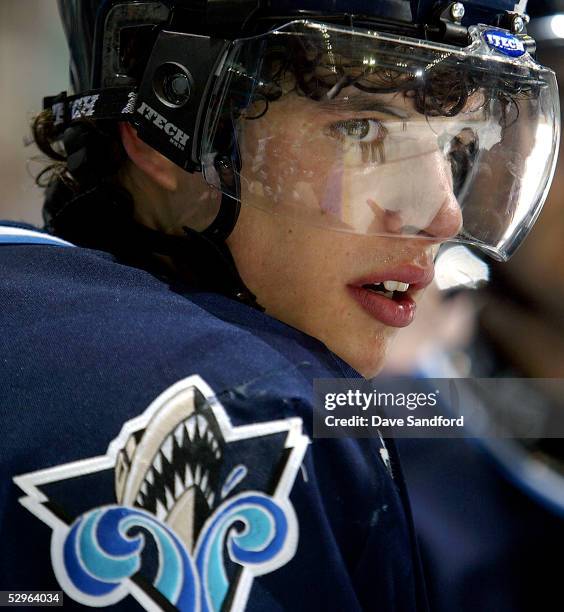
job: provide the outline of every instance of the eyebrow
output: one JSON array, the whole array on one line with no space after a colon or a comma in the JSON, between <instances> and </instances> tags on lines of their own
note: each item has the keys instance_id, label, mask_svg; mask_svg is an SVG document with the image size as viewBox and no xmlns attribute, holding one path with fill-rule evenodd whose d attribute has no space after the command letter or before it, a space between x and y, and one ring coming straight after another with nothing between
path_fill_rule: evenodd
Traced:
<instances>
[{"instance_id":1,"label":"eyebrow","mask_svg":"<svg viewBox=\"0 0 564 612\"><path fill-rule=\"evenodd\" d=\"M406 111L401 110L396 107L388 105L379 100L375 99L370 96L360 95L356 95L348 98L323 99L319 101L324 110L336 112L346 111L363 112L361 111L375 112L379 112L390 115L396 118L405 119L409 118L410 114Z\"/></svg>"}]
</instances>

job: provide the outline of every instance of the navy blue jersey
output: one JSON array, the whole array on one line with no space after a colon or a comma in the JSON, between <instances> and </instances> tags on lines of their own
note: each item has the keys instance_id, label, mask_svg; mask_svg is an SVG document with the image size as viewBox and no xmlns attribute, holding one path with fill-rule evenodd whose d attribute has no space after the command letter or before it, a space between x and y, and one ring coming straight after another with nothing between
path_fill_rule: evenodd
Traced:
<instances>
[{"instance_id":1,"label":"navy blue jersey","mask_svg":"<svg viewBox=\"0 0 564 612\"><path fill-rule=\"evenodd\" d=\"M317 341L255 310L218 295L174 290L147 272L118 263L110 254L53 243L46 235L0 226L0 315L0 425L2 433L0 464L0 590L65 590L65 607L113 606L117 609L244 610L367 610L412 612L426 608L408 506L394 449L376 440L321 440L312 438L312 379L355 375L348 367Z\"/></svg>"}]
</instances>

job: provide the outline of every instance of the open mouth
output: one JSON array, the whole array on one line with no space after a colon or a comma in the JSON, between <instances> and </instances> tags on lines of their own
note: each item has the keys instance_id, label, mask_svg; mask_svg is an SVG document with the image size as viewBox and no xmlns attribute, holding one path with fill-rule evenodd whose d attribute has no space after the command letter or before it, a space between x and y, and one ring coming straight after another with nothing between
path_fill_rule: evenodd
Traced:
<instances>
[{"instance_id":1,"label":"open mouth","mask_svg":"<svg viewBox=\"0 0 564 612\"><path fill-rule=\"evenodd\" d=\"M397 301L404 297L409 289L411 285L398 281L393 281L391 280L378 283L371 283L362 285L362 288L390 299L394 299Z\"/></svg>"},{"instance_id":2,"label":"open mouth","mask_svg":"<svg viewBox=\"0 0 564 612\"><path fill-rule=\"evenodd\" d=\"M388 326L399 328L408 326L414 319L416 308L415 297L418 291L426 287L432 280L434 271L432 266L422 267L411 265L404 265L383 273L376 273L370 277L365 277L347 285L348 290L355 301L373 318Z\"/></svg>"},{"instance_id":3,"label":"open mouth","mask_svg":"<svg viewBox=\"0 0 564 612\"><path fill-rule=\"evenodd\" d=\"M223 444L217 426L200 413L194 413L179 423L171 433L165 438L153 458L151 466L146 472L135 501L134 505L155 514L160 519L164 519L183 495L191 489L197 491L211 510L214 503L218 482L218 473L223 451Z\"/></svg>"}]
</instances>

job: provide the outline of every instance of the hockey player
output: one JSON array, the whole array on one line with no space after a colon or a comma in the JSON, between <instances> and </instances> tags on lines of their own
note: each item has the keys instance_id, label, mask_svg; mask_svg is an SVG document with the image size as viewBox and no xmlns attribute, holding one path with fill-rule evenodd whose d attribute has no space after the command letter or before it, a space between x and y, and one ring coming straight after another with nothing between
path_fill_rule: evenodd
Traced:
<instances>
[{"instance_id":1,"label":"hockey player","mask_svg":"<svg viewBox=\"0 0 564 612\"><path fill-rule=\"evenodd\" d=\"M313 379L377 374L392 334L412 321L420 293L431 281L433 256L440 243L451 238L476 245L502 260L512 255L539 213L553 172L558 129L555 75L533 61L534 41L526 35L523 7L506 0L444 4L385 0L347 3L134 1L62 0L60 5L72 53L73 96L49 97L34 129L38 146L53 159L44 212L48 234L13 225L2 227L2 421L5 440L3 456L1 589L63 589L66 604L102 607L197 610L419 610L427 607L408 506L395 451L380 440L312 440Z\"/></svg>"}]
</instances>

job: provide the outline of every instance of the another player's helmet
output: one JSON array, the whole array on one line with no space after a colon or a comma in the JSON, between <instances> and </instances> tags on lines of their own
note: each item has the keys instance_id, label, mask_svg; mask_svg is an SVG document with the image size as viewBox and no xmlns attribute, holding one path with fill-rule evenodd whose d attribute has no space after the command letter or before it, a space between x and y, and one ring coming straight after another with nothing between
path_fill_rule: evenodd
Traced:
<instances>
[{"instance_id":1,"label":"another player's helmet","mask_svg":"<svg viewBox=\"0 0 564 612\"><path fill-rule=\"evenodd\" d=\"M425 239L452 239L476 245L498 259L507 259L524 239L541 210L554 172L559 135L559 109L555 74L534 61L535 41L527 35L523 0L477 0L441 3L434 0L105 0L59 0L72 54L72 79L77 95L46 99L61 133L76 120L106 118L132 122L142 139L187 171L202 171L207 181L225 195L217 231L224 236L233 224L240 203L249 203L271 213L290 216L312 226L353 233ZM286 147L273 131L268 111L276 105L290 116L299 110L305 120L292 125L292 143ZM446 204L459 206L463 222L456 236L443 234L433 221Z\"/></svg>"}]
</instances>

